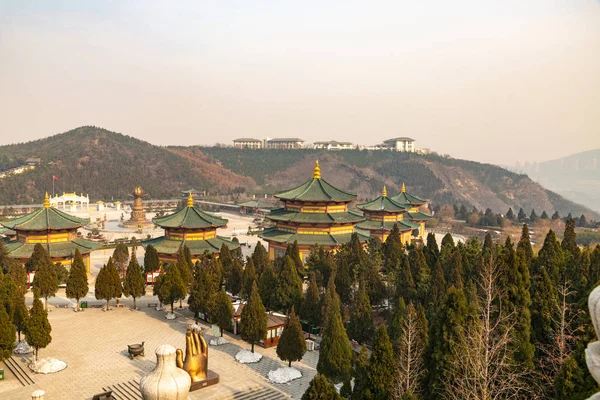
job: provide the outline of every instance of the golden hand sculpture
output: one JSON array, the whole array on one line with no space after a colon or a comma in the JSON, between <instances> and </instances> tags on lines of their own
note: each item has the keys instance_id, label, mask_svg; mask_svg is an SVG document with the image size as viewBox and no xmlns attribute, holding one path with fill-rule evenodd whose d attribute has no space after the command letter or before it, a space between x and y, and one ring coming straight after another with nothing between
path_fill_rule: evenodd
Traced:
<instances>
[{"instance_id":1,"label":"golden hand sculpture","mask_svg":"<svg viewBox=\"0 0 600 400\"><path fill-rule=\"evenodd\" d=\"M191 378L192 382L196 382L204 380L207 378L208 346L203 336L202 332L188 327L186 334L186 356L184 361L183 358L183 352L181 349L177 349L176 354L176 366L186 371L187 371Z\"/></svg>"}]
</instances>

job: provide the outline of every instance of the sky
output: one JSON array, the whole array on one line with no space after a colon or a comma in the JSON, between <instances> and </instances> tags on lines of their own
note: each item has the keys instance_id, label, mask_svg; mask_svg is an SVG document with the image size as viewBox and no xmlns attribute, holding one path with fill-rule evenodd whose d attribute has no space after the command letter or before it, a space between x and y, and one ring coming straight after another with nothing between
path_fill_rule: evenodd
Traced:
<instances>
[{"instance_id":1,"label":"sky","mask_svg":"<svg viewBox=\"0 0 600 400\"><path fill-rule=\"evenodd\" d=\"M82 125L95 125L161 145L230 144L235 137L299 137L307 141L342 140L371 146L392 137L407 136L416 139L415 145L455 157L507 165L528 161L542 161L600 147L600 0L406 1L310 1L174 1L82 0L60 1L0 0L0 144L23 142L66 131Z\"/></svg>"}]
</instances>

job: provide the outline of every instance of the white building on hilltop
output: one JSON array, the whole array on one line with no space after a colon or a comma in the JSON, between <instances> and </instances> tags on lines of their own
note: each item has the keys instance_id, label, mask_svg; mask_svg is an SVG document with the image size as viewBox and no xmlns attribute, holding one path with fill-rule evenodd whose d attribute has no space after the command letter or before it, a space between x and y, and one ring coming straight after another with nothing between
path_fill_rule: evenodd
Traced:
<instances>
[{"instance_id":1,"label":"white building on hilltop","mask_svg":"<svg viewBox=\"0 0 600 400\"><path fill-rule=\"evenodd\" d=\"M402 152L415 152L414 139L406 137L400 137L398 138L388 139L383 142L384 147L391 150Z\"/></svg>"},{"instance_id":2,"label":"white building on hilltop","mask_svg":"<svg viewBox=\"0 0 600 400\"><path fill-rule=\"evenodd\" d=\"M236 148L243 148L258 149L263 148L263 141L258 139L250 138L240 138L238 139L234 139L233 142L233 146Z\"/></svg>"},{"instance_id":3,"label":"white building on hilltop","mask_svg":"<svg viewBox=\"0 0 600 400\"><path fill-rule=\"evenodd\" d=\"M350 142L325 141L320 141L313 144L313 148L317 149L336 150L349 150L354 149L354 145Z\"/></svg>"}]
</instances>

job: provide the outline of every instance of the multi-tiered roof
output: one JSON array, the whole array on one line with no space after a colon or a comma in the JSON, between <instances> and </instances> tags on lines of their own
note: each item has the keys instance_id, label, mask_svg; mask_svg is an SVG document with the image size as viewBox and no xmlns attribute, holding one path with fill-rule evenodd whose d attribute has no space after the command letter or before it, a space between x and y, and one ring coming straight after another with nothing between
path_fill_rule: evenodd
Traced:
<instances>
[{"instance_id":1,"label":"multi-tiered roof","mask_svg":"<svg viewBox=\"0 0 600 400\"><path fill-rule=\"evenodd\" d=\"M275 250L285 251L287 244L297 241L302 253L307 252L309 246L316 244L322 245L329 249L335 249L341 244L349 242L356 223L365 220L360 213L348 210L348 204L357 198L355 194L336 188L321 178L320 166L317 160L313 173L313 177L298 187L277 194L274 196L284 203L284 207L272 211L267 215L268 219L275 222L276 227L265 229L261 236L269 243L271 257L275 256ZM366 236L360 235L361 240L367 240Z\"/></svg>"},{"instance_id":2,"label":"multi-tiered roof","mask_svg":"<svg viewBox=\"0 0 600 400\"><path fill-rule=\"evenodd\" d=\"M401 187L401 191L395 196L391 199L401 204L409 206L410 210L408 210L407 215L410 220L418 222L425 222L433 217L429 214L419 211L419 207L420 207L428 201L422 199L407 192L404 182Z\"/></svg>"}]
</instances>

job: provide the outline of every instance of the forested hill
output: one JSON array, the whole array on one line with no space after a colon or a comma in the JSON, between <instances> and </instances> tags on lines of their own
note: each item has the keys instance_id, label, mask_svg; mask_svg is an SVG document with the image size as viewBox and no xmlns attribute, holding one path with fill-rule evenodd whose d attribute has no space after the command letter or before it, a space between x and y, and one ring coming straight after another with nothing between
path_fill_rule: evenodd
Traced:
<instances>
[{"instance_id":1,"label":"forested hill","mask_svg":"<svg viewBox=\"0 0 600 400\"><path fill-rule=\"evenodd\" d=\"M160 147L134 138L95 127L86 126L36 141L0 147L0 172L26 163L28 158L41 158L35 169L0 178L0 204L40 203L45 191L52 191L52 175L58 178L55 187L55 192L71 191L89 193L92 200L126 199L134 186L140 186L154 198L171 198L179 195L180 191L191 188L222 194L244 191L250 194L272 193L301 183L312 175L315 159L320 161L323 177L335 185L357 193L361 201L378 195L385 183L389 193L399 190L403 181L411 192L439 204L460 203L483 210L489 207L495 212L504 213L510 206L517 210L522 206L528 214L533 207L539 215L542 211L578 215L585 214L588 219L599 219L599 215L580 205L573 203L533 182L525 175L515 174L497 166L430 155L421 155L381 151L362 151L354 150L335 152L320 150L257 150L211 147Z\"/></svg>"}]
</instances>

